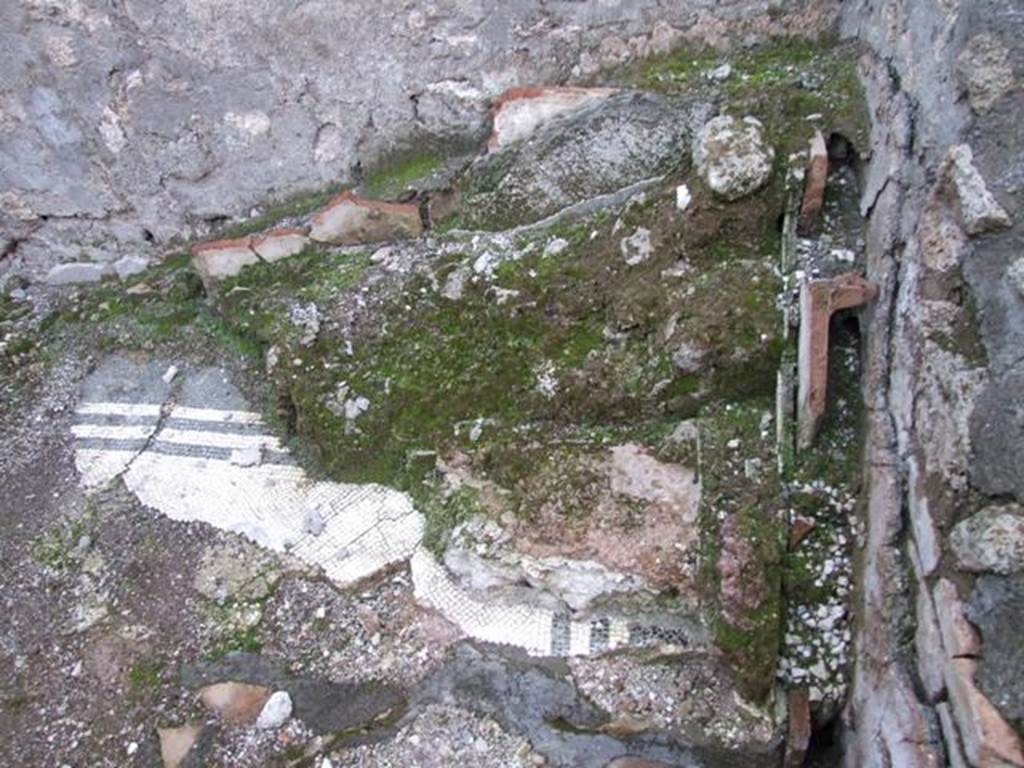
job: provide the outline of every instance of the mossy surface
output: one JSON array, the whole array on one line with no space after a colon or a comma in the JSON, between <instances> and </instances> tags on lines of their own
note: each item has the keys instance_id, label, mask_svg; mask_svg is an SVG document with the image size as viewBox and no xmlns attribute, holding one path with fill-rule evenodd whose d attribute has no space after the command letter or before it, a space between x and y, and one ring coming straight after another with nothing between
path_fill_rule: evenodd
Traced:
<instances>
[{"instance_id":1,"label":"mossy surface","mask_svg":"<svg viewBox=\"0 0 1024 768\"><path fill-rule=\"evenodd\" d=\"M469 445L462 424L487 423L486 433L500 434L543 423L549 430L606 425L621 426L695 410L708 401L770 392L777 353L775 295L778 287L764 243L771 240L761 216L725 218L737 241L726 251L700 233L680 233L668 190L614 218L607 215L517 237L504 245L491 271L473 272L474 257L460 253L457 241L394 284L379 285L371 307L357 318L340 323L341 305L351 301L369 261L363 254L303 255L271 267L255 267L222 286L220 303L226 320L239 332L280 348L278 381L295 407L297 429L320 447L324 466L335 477L408 486L407 457L413 452ZM303 348L287 316L288 307L307 302L316 303L327 318L315 343ZM654 246L650 259L632 267L625 262L619 242L639 227L649 228ZM700 373L680 375L671 356L682 339L705 350ZM370 406L351 422L340 415L345 400L365 398ZM447 298L441 288L460 275L464 283L459 299ZM685 259L691 278L667 278L661 273ZM556 240L562 242L557 254L545 248ZM746 206L747 214L763 211L756 203Z\"/></svg>"},{"instance_id":2,"label":"mossy surface","mask_svg":"<svg viewBox=\"0 0 1024 768\"><path fill-rule=\"evenodd\" d=\"M320 209L333 197L343 190L341 185L328 185L321 188L296 193L271 202L262 208L256 216L227 226L218 233L222 238L235 238L263 231L277 225L283 220L305 217Z\"/></svg>"},{"instance_id":3,"label":"mossy surface","mask_svg":"<svg viewBox=\"0 0 1024 768\"><path fill-rule=\"evenodd\" d=\"M782 582L785 521L780 513L779 478L776 470L770 398L754 399L709 409L699 420L702 442L701 460L703 495L700 522L703 585L706 609L716 643L735 668L740 691L753 702L764 703L774 686L776 667L781 646L783 622Z\"/></svg>"},{"instance_id":4,"label":"mossy surface","mask_svg":"<svg viewBox=\"0 0 1024 768\"><path fill-rule=\"evenodd\" d=\"M423 180L435 173L444 166L444 157L438 152L428 151L426 152L406 152L384 160L368 176L359 188L361 193L374 199L395 199L411 188L415 182Z\"/></svg>"},{"instance_id":5,"label":"mossy surface","mask_svg":"<svg viewBox=\"0 0 1024 768\"><path fill-rule=\"evenodd\" d=\"M815 114L826 133L835 132L842 134L861 152L868 150L870 139L870 119L856 67L862 50L856 42L818 43L801 38L784 38L727 54L699 48L685 47L665 56L657 57L618 73L612 82L668 93L722 92L727 113L738 115L751 114L761 119L776 150L776 157L784 159L791 152L805 148L815 126L806 119ZM707 73L726 62L731 66L731 75L721 84L713 83Z\"/></svg>"}]
</instances>

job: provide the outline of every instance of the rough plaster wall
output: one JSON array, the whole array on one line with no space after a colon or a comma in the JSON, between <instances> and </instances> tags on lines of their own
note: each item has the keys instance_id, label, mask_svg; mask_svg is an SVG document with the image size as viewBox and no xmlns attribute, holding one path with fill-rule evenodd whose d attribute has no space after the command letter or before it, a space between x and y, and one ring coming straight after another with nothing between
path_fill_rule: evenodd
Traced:
<instances>
[{"instance_id":1,"label":"rough plaster wall","mask_svg":"<svg viewBox=\"0 0 1024 768\"><path fill-rule=\"evenodd\" d=\"M311 0L12 0L0 4L0 255L0 274L16 269L36 274L60 260L110 261L121 255L155 255L170 241L203 234L218 219L243 215L256 203L332 184L345 184L386 152L431 141L467 145L485 129L488 101L508 86L584 79L598 69L664 50L686 38L721 45L749 42L772 32L814 33L832 26L839 0L515 0L511 1Z\"/></svg>"},{"instance_id":2,"label":"rough plaster wall","mask_svg":"<svg viewBox=\"0 0 1024 768\"><path fill-rule=\"evenodd\" d=\"M942 545L951 523L983 505L986 495L1022 494L1012 483L1024 461L1022 440L976 427L991 414L1007 414L1020 407L1021 387L1011 385L1024 360L1024 293L1015 290L1007 276L1010 265L1024 253L1024 226L969 237L956 221L956 201L950 200L940 170L951 145L969 144L975 164L996 199L1015 223L1024 218L1024 157L1020 127L1024 112L1019 73L1024 72L1024 11L1015 0L861 0L845 5L841 26L843 34L863 38L876 54L863 68L875 123L872 159L865 184L864 211L870 213L869 275L883 286L882 297L867 320L869 431L866 471L869 487L867 547L861 565L861 628L858 639L858 664L847 713L848 766L942 766L949 758L935 711L925 701L911 628L929 617L915 614L914 596L953 566ZM986 35L1006 54L1018 81L987 107L968 97L967 81L957 64L959 55ZM961 335L945 343L954 327L978 333L986 355L971 354ZM988 71L980 79L988 87L998 82L998 72ZM1007 471L990 471L995 458ZM972 49L962 56L980 62Z\"/></svg>"}]
</instances>

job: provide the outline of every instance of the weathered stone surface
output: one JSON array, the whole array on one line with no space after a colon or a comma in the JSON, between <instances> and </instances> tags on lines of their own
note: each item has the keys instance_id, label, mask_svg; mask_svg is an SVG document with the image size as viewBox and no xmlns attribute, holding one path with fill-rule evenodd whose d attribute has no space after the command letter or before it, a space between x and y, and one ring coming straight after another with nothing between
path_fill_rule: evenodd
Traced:
<instances>
[{"instance_id":1,"label":"weathered stone surface","mask_svg":"<svg viewBox=\"0 0 1024 768\"><path fill-rule=\"evenodd\" d=\"M1024 750L1019 736L975 685L974 678L978 661L967 658L956 658L949 661L946 677L950 704L963 741L964 751L970 763L981 768L1000 768L1004 766L1024 766Z\"/></svg>"},{"instance_id":2,"label":"weathered stone surface","mask_svg":"<svg viewBox=\"0 0 1024 768\"><path fill-rule=\"evenodd\" d=\"M943 647L948 658L970 657L978 655L980 643L976 632L967 621L964 614L964 605L960 599L955 585L947 579L940 579L932 591L936 615L940 629Z\"/></svg>"},{"instance_id":3,"label":"weathered stone surface","mask_svg":"<svg viewBox=\"0 0 1024 768\"><path fill-rule=\"evenodd\" d=\"M160 750L164 768L179 768L185 760L193 746L199 738L203 730L202 724L195 724L172 728L157 728L160 742Z\"/></svg>"},{"instance_id":4,"label":"weathered stone surface","mask_svg":"<svg viewBox=\"0 0 1024 768\"><path fill-rule=\"evenodd\" d=\"M297 228L287 228L283 229L276 229L254 238L252 247L261 259L268 262L274 262L302 252L309 245L309 238L306 230Z\"/></svg>"},{"instance_id":5,"label":"weathered stone surface","mask_svg":"<svg viewBox=\"0 0 1024 768\"><path fill-rule=\"evenodd\" d=\"M460 214L468 226L490 229L506 228L542 219L572 205L617 191L633 184L664 173L677 162L690 137L691 115L701 107L646 93L625 92L594 101L537 129L528 142L518 143L480 159L469 169L463 182L463 208Z\"/></svg>"},{"instance_id":6,"label":"weathered stone surface","mask_svg":"<svg viewBox=\"0 0 1024 768\"><path fill-rule=\"evenodd\" d=\"M974 455L971 465L971 479L982 492L994 496L1012 494L1018 500L1024 500L1024 444L1024 372L1014 372L998 378L987 385L978 397L970 421L970 437Z\"/></svg>"},{"instance_id":7,"label":"weathered stone surface","mask_svg":"<svg viewBox=\"0 0 1024 768\"><path fill-rule=\"evenodd\" d=\"M85 262L76 262L57 265L48 272L45 279L49 285L62 285L98 282L103 276L105 265Z\"/></svg>"},{"instance_id":8,"label":"weathered stone surface","mask_svg":"<svg viewBox=\"0 0 1024 768\"><path fill-rule=\"evenodd\" d=\"M391 203L361 198L349 191L334 198L322 211L313 216L313 225L309 235L312 240L333 244L348 245L414 238L422 234L422 225L418 206L411 204Z\"/></svg>"},{"instance_id":9,"label":"weathered stone surface","mask_svg":"<svg viewBox=\"0 0 1024 768\"><path fill-rule=\"evenodd\" d=\"M271 695L271 691L267 687L238 682L222 682L206 686L199 690L199 699L206 708L212 711L225 721L232 724L243 725L255 722Z\"/></svg>"},{"instance_id":10,"label":"weathered stone surface","mask_svg":"<svg viewBox=\"0 0 1024 768\"><path fill-rule=\"evenodd\" d=\"M828 152L824 137L820 130L816 130L815 134L810 143L809 158L805 179L804 194L801 205L799 221L799 227L802 232L810 232L814 229L824 203L829 167Z\"/></svg>"},{"instance_id":11,"label":"weathered stone surface","mask_svg":"<svg viewBox=\"0 0 1024 768\"><path fill-rule=\"evenodd\" d=\"M825 412L827 391L829 322L833 313L840 310L858 307L874 299L878 292L878 287L854 273L847 273L828 280L809 280L802 284L798 366L798 443L803 448L809 446L817 432Z\"/></svg>"},{"instance_id":12,"label":"weathered stone surface","mask_svg":"<svg viewBox=\"0 0 1024 768\"><path fill-rule=\"evenodd\" d=\"M694 143L693 154L694 164L715 194L728 201L738 200L760 189L767 181L771 173L774 151L764 140L762 123L750 116L739 120L727 115L720 115L707 122L699 131Z\"/></svg>"},{"instance_id":13,"label":"weathered stone surface","mask_svg":"<svg viewBox=\"0 0 1024 768\"><path fill-rule=\"evenodd\" d=\"M544 601L549 596L554 599L548 604L555 605L560 600L574 610L586 610L595 599L619 594L647 590L643 579L611 570L597 562L559 557L534 557L515 550L509 533L492 521L475 518L456 528L444 556L446 567L466 586L477 591L526 585L542 593L534 596Z\"/></svg>"},{"instance_id":14,"label":"weathered stone surface","mask_svg":"<svg viewBox=\"0 0 1024 768\"><path fill-rule=\"evenodd\" d=\"M269 595L280 578L281 572L272 555L243 539L234 539L222 544L211 545L204 551L196 568L193 583L194 588L205 597L222 603L228 600L259 600ZM259 451L257 447L257 455L254 464L258 463Z\"/></svg>"},{"instance_id":15,"label":"weathered stone surface","mask_svg":"<svg viewBox=\"0 0 1024 768\"><path fill-rule=\"evenodd\" d=\"M926 488L925 480L917 456L908 457L908 503L914 546L921 577L931 576L938 568L942 553L942 538L935 521ZM928 459L937 463L954 451L947 445L946 450L929 451ZM921 396L922 408L926 405L932 405L931 397L939 387L930 388ZM933 432L922 429L920 435L929 447L932 436L938 439L938 429ZM946 461L944 468L954 465L954 461ZM958 469L965 466L965 462L955 465ZM960 389L961 394L969 391L967 387ZM955 442L951 438L947 443ZM953 476L951 471L947 476Z\"/></svg>"},{"instance_id":16,"label":"weathered stone surface","mask_svg":"<svg viewBox=\"0 0 1024 768\"><path fill-rule=\"evenodd\" d=\"M659 461L640 446L633 443L614 447L610 451L609 474L612 492L640 500L667 505L674 511L691 520L694 513L695 494L699 494L699 487L696 483L694 473L688 468Z\"/></svg>"},{"instance_id":17,"label":"weathered stone surface","mask_svg":"<svg viewBox=\"0 0 1024 768\"><path fill-rule=\"evenodd\" d=\"M977 112L982 114L990 110L1000 98L1014 87L1014 74L1008 48L994 35L983 33L972 38L956 60L957 71L966 88L972 108Z\"/></svg>"},{"instance_id":18,"label":"weathered stone surface","mask_svg":"<svg viewBox=\"0 0 1024 768\"><path fill-rule=\"evenodd\" d=\"M252 247L252 238L248 236L242 238L224 239L198 244L192 247L191 252L193 266L204 280L218 280L238 275L245 266L258 263L259 259Z\"/></svg>"},{"instance_id":19,"label":"weathered stone surface","mask_svg":"<svg viewBox=\"0 0 1024 768\"><path fill-rule=\"evenodd\" d=\"M943 739L950 768L969 768L964 756L960 736L948 702L940 702L936 707L943 735Z\"/></svg>"},{"instance_id":20,"label":"weathered stone surface","mask_svg":"<svg viewBox=\"0 0 1024 768\"><path fill-rule=\"evenodd\" d=\"M113 268L118 277L122 279L138 274L144 271L149 265L149 260L141 257L126 256L113 263Z\"/></svg>"},{"instance_id":21,"label":"weathered stone surface","mask_svg":"<svg viewBox=\"0 0 1024 768\"><path fill-rule=\"evenodd\" d=\"M987 184L974 164L972 150L967 144L953 146L949 151L947 162L948 173L959 201L964 230L970 235L977 235L1008 227L1011 223L1009 216L989 190Z\"/></svg>"},{"instance_id":22,"label":"weathered stone surface","mask_svg":"<svg viewBox=\"0 0 1024 768\"><path fill-rule=\"evenodd\" d=\"M957 559L957 564L961 569L973 572L992 572L1007 575L1024 569L1024 508L1016 504L997 506L989 506L957 524L950 535L950 542Z\"/></svg>"},{"instance_id":23,"label":"weathered stone surface","mask_svg":"<svg viewBox=\"0 0 1024 768\"><path fill-rule=\"evenodd\" d=\"M918 582L915 611L915 644L918 673L928 702L933 704L944 698L945 688L945 664L947 659L942 640L942 632L936 615L931 595L926 584Z\"/></svg>"},{"instance_id":24,"label":"weathered stone surface","mask_svg":"<svg viewBox=\"0 0 1024 768\"><path fill-rule=\"evenodd\" d=\"M670 768L667 764L660 762L638 757L628 756L624 756L615 759L608 763L605 768Z\"/></svg>"},{"instance_id":25,"label":"weathered stone surface","mask_svg":"<svg viewBox=\"0 0 1024 768\"><path fill-rule=\"evenodd\" d=\"M606 98L615 93L616 89L547 86L543 87L524 87L509 89L496 100L493 109L493 130L488 146L492 152L528 137L539 127L557 116L570 113L593 101Z\"/></svg>"},{"instance_id":26,"label":"weathered stone surface","mask_svg":"<svg viewBox=\"0 0 1024 768\"><path fill-rule=\"evenodd\" d=\"M783 764L783 768L801 768L804 763L812 732L812 727L809 696L806 688L797 688L787 691L788 729Z\"/></svg>"},{"instance_id":27,"label":"weathered stone surface","mask_svg":"<svg viewBox=\"0 0 1024 768\"><path fill-rule=\"evenodd\" d=\"M675 590L684 598L692 599L695 588L694 556L698 537L697 519L701 496L701 487L692 468L659 460L647 450L635 443L611 447L602 461L588 460L576 469L591 479L585 493L592 499L589 517L569 522L557 502L547 490L531 517L512 528L516 549L535 558L568 558L599 563L611 572L639 576L654 591ZM638 522L634 525L623 525L630 517Z\"/></svg>"},{"instance_id":28,"label":"weathered stone surface","mask_svg":"<svg viewBox=\"0 0 1024 768\"><path fill-rule=\"evenodd\" d=\"M1016 721L1018 727L1024 724L1024 686L1020 685L1024 676L1024 576L1018 575L1011 577L983 576L978 579L967 606L967 617L980 631L982 638L982 657L976 679L978 686L1006 718Z\"/></svg>"},{"instance_id":29,"label":"weathered stone surface","mask_svg":"<svg viewBox=\"0 0 1024 768\"><path fill-rule=\"evenodd\" d=\"M1007 270L1007 276L1014 289L1024 298L1024 255L1013 261Z\"/></svg>"}]
</instances>

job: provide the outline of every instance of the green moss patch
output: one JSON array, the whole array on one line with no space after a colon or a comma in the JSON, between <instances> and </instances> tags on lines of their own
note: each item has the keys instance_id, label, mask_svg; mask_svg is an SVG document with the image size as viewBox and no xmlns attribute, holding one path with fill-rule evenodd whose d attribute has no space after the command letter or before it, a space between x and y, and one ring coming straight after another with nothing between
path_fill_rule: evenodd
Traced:
<instances>
[{"instance_id":1,"label":"green moss patch","mask_svg":"<svg viewBox=\"0 0 1024 768\"><path fill-rule=\"evenodd\" d=\"M771 400L752 400L711 409L700 420L702 441L701 478L704 493L700 518L703 582L706 610L714 633L715 643L732 663L741 692L752 701L765 702L774 685L776 668L782 640L783 616L782 583L785 523L780 513L779 481L774 460L774 433L770 428Z\"/></svg>"},{"instance_id":2,"label":"green moss patch","mask_svg":"<svg viewBox=\"0 0 1024 768\"><path fill-rule=\"evenodd\" d=\"M438 152L409 152L389 158L381 162L360 187L361 193L374 199L395 199L411 188L415 182L423 180L435 173L444 166L444 158Z\"/></svg>"}]
</instances>

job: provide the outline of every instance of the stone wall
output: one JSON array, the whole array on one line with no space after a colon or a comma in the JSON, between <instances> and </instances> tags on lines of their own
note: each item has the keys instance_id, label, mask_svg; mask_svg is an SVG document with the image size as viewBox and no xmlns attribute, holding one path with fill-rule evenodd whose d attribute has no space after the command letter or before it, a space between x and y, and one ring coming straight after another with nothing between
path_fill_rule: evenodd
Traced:
<instances>
[{"instance_id":1,"label":"stone wall","mask_svg":"<svg viewBox=\"0 0 1024 768\"><path fill-rule=\"evenodd\" d=\"M208 234L267 200L357 181L362 173L395 153L475 148L487 128L488 101L510 86L585 80L599 70L663 51L687 41L723 46L785 33L814 34L833 27L838 0L638 0L481 2L467 0L279 3L272 0L127 0L113 4L91 0L15 0L0 7L0 275L16 270L38 277L56 263L74 261L111 263L125 256L157 257L173 242Z\"/></svg>"},{"instance_id":2,"label":"stone wall","mask_svg":"<svg viewBox=\"0 0 1024 768\"><path fill-rule=\"evenodd\" d=\"M858 665L846 714L848 766L1023 765L1021 749L1020 651L1007 651L1005 638L1015 636L1012 606L1021 602L1021 578L1004 575L1024 568L1021 507L1024 459L1021 336L1024 332L1024 294L1014 281L1024 249L1024 157L1021 132L1024 13L1011 0L907 0L900 2L857 1L844 8L843 33L866 40L876 54L862 62L875 122L871 161L865 177L863 210L870 217L869 278L883 286L867 332L869 431L866 461L868 524L860 571ZM1008 503L963 523L996 502ZM982 570L1005 574L974 578Z\"/></svg>"}]
</instances>

